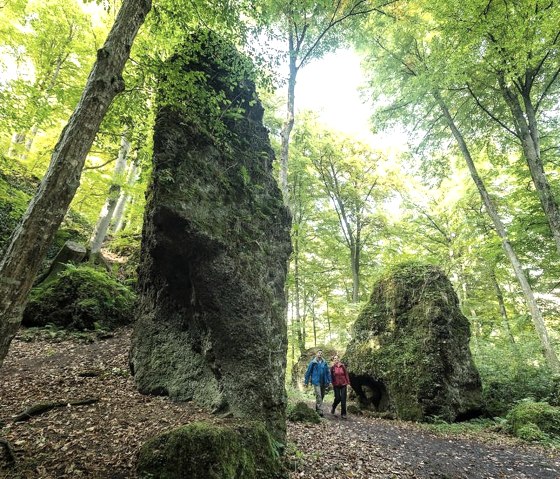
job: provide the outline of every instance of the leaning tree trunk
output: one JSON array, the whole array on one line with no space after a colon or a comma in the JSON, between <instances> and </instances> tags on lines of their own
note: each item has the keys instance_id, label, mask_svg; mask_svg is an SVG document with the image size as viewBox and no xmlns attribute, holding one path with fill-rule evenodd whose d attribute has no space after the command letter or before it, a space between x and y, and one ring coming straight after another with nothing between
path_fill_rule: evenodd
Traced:
<instances>
[{"instance_id":1,"label":"leaning tree trunk","mask_svg":"<svg viewBox=\"0 0 560 479\"><path fill-rule=\"evenodd\" d=\"M495 230L500 238L505 252L512 265L516 276L520 284L526 300L533 322L535 329L540 340L544 355L550 368L556 372L560 372L560 364L549 338L545 323L533 292L522 266L508 238L506 230L501 220L486 188L482 180L479 175L469 150L448 109L440 94L435 91L434 96L452 133L467 164L469 171L483 201L487 212L492 220Z\"/></svg>"},{"instance_id":2,"label":"leaning tree trunk","mask_svg":"<svg viewBox=\"0 0 560 479\"><path fill-rule=\"evenodd\" d=\"M0 368L21 321L21 317L34 277L79 185L81 172L87 155L101 123L114 97L124 89L122 73L135 37L151 7L151 0L125 0L104 45L97 53L97 59L90 74L80 101L65 127L53 152L50 165L38 191L32 200L20 224L14 233L0 265Z\"/></svg>"},{"instance_id":3,"label":"leaning tree trunk","mask_svg":"<svg viewBox=\"0 0 560 479\"><path fill-rule=\"evenodd\" d=\"M117 205L121 191L122 176L126 168L126 164L130 145L124 133L121 138L121 143L113 175L112 183L109 188L108 196L102 208L97 222L90 240L90 248L92 257L99 252L106 237L109 226Z\"/></svg>"}]
</instances>

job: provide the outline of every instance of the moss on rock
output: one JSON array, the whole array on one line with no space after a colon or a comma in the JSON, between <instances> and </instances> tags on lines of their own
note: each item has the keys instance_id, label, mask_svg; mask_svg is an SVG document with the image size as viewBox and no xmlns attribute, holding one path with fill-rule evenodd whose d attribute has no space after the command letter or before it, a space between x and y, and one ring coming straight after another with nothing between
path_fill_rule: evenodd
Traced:
<instances>
[{"instance_id":1,"label":"moss on rock","mask_svg":"<svg viewBox=\"0 0 560 479\"><path fill-rule=\"evenodd\" d=\"M98 269L85 265L68 266L66 270L53 280L32 290L29 302L24 312L23 321L24 326L43 326L47 324L54 324L58 326L79 330L94 329L99 326L110 328L127 324L132 320L132 309L135 297L132 291L107 274L105 270Z\"/></svg>"},{"instance_id":2,"label":"moss on rock","mask_svg":"<svg viewBox=\"0 0 560 479\"><path fill-rule=\"evenodd\" d=\"M508 426L513 434L521 439L533 441L545 439L548 437L560 437L560 408L552 406L546 402L521 401L508 413L507 418Z\"/></svg>"},{"instance_id":3,"label":"moss on rock","mask_svg":"<svg viewBox=\"0 0 560 479\"><path fill-rule=\"evenodd\" d=\"M320 418L316 411L311 408L304 402L300 401L293 405L288 405L287 417L289 421L296 422L320 423Z\"/></svg>"},{"instance_id":4,"label":"moss on rock","mask_svg":"<svg viewBox=\"0 0 560 479\"><path fill-rule=\"evenodd\" d=\"M148 192L138 278L138 319L132 341L130 360L136 383L141 393L166 394L175 399L190 399L217 412L238 418L263 420L277 441L285 441L285 375L287 344L285 282L288 258L291 251L290 234L291 219L273 174L272 164L274 157L267 131L262 122L263 110L250 75L251 65L233 46L211 32L200 31L185 39L185 45L166 64L162 72L154 137L153 178Z\"/></svg>"},{"instance_id":5,"label":"moss on rock","mask_svg":"<svg viewBox=\"0 0 560 479\"><path fill-rule=\"evenodd\" d=\"M237 422L219 425L200 422L195 422L163 434L150 440L141 447L137 469L140 478L174 479L194 479L278 479L286 477L275 443L267 432L263 423L257 422L245 423Z\"/></svg>"},{"instance_id":6,"label":"moss on rock","mask_svg":"<svg viewBox=\"0 0 560 479\"><path fill-rule=\"evenodd\" d=\"M435 266L412 263L404 263L388 271L375 283L369 303L362 310L353 327L353 339L347 349L344 359L349 369L352 388L356 391L362 406L370 407L378 411L394 411L400 419L423 420L435 417L449 421L466 419L480 414L482 407L480 378L472 360L468 345L470 334L468 319L460 312L457 297L449 281L441 270Z\"/></svg>"}]
</instances>

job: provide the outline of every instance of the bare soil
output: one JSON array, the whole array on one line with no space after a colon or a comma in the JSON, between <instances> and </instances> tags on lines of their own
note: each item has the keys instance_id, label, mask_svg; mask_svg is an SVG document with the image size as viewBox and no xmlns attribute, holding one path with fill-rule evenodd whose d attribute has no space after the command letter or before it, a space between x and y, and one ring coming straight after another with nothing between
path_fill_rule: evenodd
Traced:
<instances>
[{"instance_id":1,"label":"bare soil","mask_svg":"<svg viewBox=\"0 0 560 479\"><path fill-rule=\"evenodd\" d=\"M4 422L0 435L11 443L15 450L16 464L10 466L5 449L0 448L0 478L20 479L81 478L135 478L135 463L138 450L147 439L169 429L197 420L213 421L214 417L192 403L176 403L165 397L143 396L137 392L128 369L128 351L131 329L123 329L103 340L94 334L73 336L44 331L29 341L29 333L25 331L15 340L0 372L0 421ZM291 478L323 479L332 478L509 478L560 479L560 456L555 449L530 446L498 434L447 437L429 432L415 424L352 416L345 420L328 415L319 425L288 424L289 443L286 455ZM10 419L33 405L44 402L69 402L93 398L99 401L88 405L58 407L22 422L14 422Z\"/></svg>"}]
</instances>

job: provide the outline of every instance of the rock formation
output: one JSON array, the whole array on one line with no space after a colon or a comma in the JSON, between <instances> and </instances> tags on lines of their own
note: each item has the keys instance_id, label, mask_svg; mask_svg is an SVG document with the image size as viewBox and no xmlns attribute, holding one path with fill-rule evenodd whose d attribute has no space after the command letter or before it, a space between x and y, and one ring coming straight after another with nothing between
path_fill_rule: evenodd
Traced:
<instances>
[{"instance_id":1,"label":"rock formation","mask_svg":"<svg viewBox=\"0 0 560 479\"><path fill-rule=\"evenodd\" d=\"M378 411L393 411L400 419L415 420L424 420L435 417L450 421L466 419L479 415L482 408L481 383L469 349L470 330L468 320L460 311L457 296L445 274L436 266L413 264L404 264L396 267L374 285L371 298L358 317L353 328L353 338L342 361L347 364L352 387L356 392L362 405Z\"/></svg>"},{"instance_id":2,"label":"rock formation","mask_svg":"<svg viewBox=\"0 0 560 479\"><path fill-rule=\"evenodd\" d=\"M163 394L179 400L193 400L227 416L264 420L276 440L284 441L286 396L284 384L287 343L284 286L288 258L291 251L290 218L272 173L273 154L267 132L262 123L263 109L255 93L250 64L230 45L207 33L198 33L187 40L184 49L169 61L160 83L159 107L154 135L153 178L149 192L143 233L139 280L138 319L133 337L130 361L138 388L142 393Z\"/></svg>"}]
</instances>

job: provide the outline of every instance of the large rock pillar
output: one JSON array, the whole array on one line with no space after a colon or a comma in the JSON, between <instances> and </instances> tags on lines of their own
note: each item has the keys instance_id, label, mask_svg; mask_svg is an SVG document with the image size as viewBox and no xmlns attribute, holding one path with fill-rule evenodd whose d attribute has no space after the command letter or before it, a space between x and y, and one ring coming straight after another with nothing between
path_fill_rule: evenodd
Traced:
<instances>
[{"instance_id":1,"label":"large rock pillar","mask_svg":"<svg viewBox=\"0 0 560 479\"><path fill-rule=\"evenodd\" d=\"M207 33L200 33L187 40L185 49L168 62L160 84L160 101L154 136L153 176L149 192L143 233L139 279L138 319L133 336L130 361L138 388L143 393L168 395L179 400L194 400L218 412L237 417L263 420L277 440L284 441L286 392L284 382L287 342L284 285L288 258L291 251L289 214L272 173L273 154L267 132L262 123L263 110L250 77L252 66L232 46Z\"/></svg>"}]
</instances>

